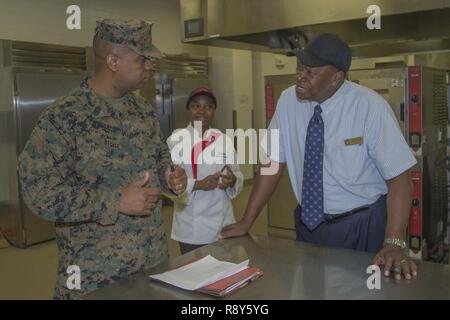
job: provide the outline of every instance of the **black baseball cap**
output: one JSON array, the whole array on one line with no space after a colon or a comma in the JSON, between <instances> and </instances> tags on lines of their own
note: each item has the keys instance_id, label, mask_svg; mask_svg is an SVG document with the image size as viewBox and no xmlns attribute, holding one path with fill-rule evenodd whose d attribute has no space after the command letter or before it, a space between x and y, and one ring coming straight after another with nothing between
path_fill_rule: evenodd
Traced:
<instances>
[{"instance_id":1,"label":"black baseball cap","mask_svg":"<svg viewBox=\"0 0 450 320\"><path fill-rule=\"evenodd\" d=\"M328 33L322 33L317 35L309 41L305 48L293 53L300 58L302 64L311 67L318 67L326 65L332 65L338 69L347 72L350 68L352 57L351 49L349 47L344 41L334 34Z\"/></svg>"},{"instance_id":2,"label":"black baseball cap","mask_svg":"<svg viewBox=\"0 0 450 320\"><path fill-rule=\"evenodd\" d=\"M210 97L213 101L216 109L217 107L217 103L216 98L212 91L209 88L205 87L199 87L192 91L187 99L186 108L189 108L189 105L193 99L197 96L203 95L206 96Z\"/></svg>"}]
</instances>

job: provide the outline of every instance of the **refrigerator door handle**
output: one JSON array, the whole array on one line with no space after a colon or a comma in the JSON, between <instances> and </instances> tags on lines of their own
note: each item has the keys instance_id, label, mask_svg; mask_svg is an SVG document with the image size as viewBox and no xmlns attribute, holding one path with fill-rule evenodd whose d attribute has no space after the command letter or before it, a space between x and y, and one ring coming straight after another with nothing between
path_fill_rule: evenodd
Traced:
<instances>
[{"instance_id":1,"label":"refrigerator door handle","mask_svg":"<svg viewBox=\"0 0 450 320\"><path fill-rule=\"evenodd\" d=\"M164 114L168 116L170 116L172 113L173 99L172 81L164 83Z\"/></svg>"},{"instance_id":2,"label":"refrigerator door handle","mask_svg":"<svg viewBox=\"0 0 450 320\"><path fill-rule=\"evenodd\" d=\"M164 109L162 91L162 85L158 83L156 84L155 85L155 102L156 106L157 114L162 116L164 113Z\"/></svg>"}]
</instances>

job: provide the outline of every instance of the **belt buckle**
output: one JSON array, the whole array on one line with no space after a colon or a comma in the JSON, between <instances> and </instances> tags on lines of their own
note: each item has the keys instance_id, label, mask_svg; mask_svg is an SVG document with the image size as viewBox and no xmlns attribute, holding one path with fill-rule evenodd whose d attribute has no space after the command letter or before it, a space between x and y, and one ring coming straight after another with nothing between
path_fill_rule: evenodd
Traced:
<instances>
[{"instance_id":1,"label":"belt buckle","mask_svg":"<svg viewBox=\"0 0 450 320\"><path fill-rule=\"evenodd\" d=\"M324 219L326 223L331 223L335 221L336 220L337 220L342 217L345 216L346 213L342 213L344 214L328 215L324 216Z\"/></svg>"}]
</instances>

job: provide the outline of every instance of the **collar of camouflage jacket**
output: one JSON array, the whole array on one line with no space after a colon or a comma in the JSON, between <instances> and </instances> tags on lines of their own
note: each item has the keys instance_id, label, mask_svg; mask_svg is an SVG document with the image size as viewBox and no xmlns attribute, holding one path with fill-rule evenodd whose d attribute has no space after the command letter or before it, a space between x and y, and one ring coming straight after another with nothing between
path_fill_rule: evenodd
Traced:
<instances>
[{"instance_id":1,"label":"collar of camouflage jacket","mask_svg":"<svg viewBox=\"0 0 450 320\"><path fill-rule=\"evenodd\" d=\"M119 99L123 104L123 108L119 108L112 103L111 102L112 98L103 97L93 91L90 87L88 83L90 77L87 77L81 81L80 86L84 97L86 98L88 106L94 107L93 113L95 117L116 117L122 113L126 113L128 108L134 103L133 99L133 95L130 93L126 93L123 97Z\"/></svg>"}]
</instances>

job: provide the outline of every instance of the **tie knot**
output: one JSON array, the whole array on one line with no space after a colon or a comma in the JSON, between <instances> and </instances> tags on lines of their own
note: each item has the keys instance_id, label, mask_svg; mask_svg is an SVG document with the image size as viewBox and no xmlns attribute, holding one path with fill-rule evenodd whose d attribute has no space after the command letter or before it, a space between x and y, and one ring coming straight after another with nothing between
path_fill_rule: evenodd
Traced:
<instances>
[{"instance_id":1,"label":"tie knot","mask_svg":"<svg viewBox=\"0 0 450 320\"><path fill-rule=\"evenodd\" d=\"M316 105L314 109L314 114L316 115L320 115L322 111L321 107L319 106L321 105Z\"/></svg>"}]
</instances>

